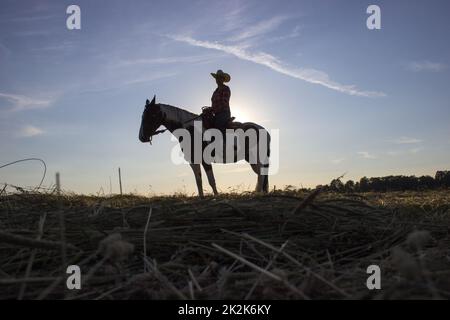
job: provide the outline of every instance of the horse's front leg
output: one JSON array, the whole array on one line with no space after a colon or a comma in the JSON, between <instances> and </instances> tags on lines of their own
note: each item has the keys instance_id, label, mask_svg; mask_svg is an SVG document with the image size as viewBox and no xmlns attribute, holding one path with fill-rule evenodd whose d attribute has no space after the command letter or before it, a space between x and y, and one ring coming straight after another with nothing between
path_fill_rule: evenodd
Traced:
<instances>
[{"instance_id":1,"label":"horse's front leg","mask_svg":"<svg viewBox=\"0 0 450 320\"><path fill-rule=\"evenodd\" d=\"M217 195L218 193L216 186L215 178L213 172L212 165L210 164L203 163L203 167L206 173L208 180L209 183L213 191L214 195Z\"/></svg>"},{"instance_id":2,"label":"horse's front leg","mask_svg":"<svg viewBox=\"0 0 450 320\"><path fill-rule=\"evenodd\" d=\"M201 169L199 164L190 164L191 167L193 171L195 178L198 190L199 197L202 198L204 197L202 185L202 182Z\"/></svg>"}]
</instances>

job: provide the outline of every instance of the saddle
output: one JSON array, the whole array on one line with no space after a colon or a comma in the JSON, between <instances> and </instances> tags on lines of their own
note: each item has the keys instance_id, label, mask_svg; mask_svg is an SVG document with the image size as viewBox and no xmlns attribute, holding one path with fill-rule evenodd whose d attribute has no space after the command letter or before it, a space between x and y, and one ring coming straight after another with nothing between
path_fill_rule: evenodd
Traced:
<instances>
[{"instance_id":1,"label":"saddle","mask_svg":"<svg viewBox=\"0 0 450 320\"><path fill-rule=\"evenodd\" d=\"M240 122L234 121L235 119L235 117L231 117L226 127L228 129L237 129L242 127L242 123Z\"/></svg>"},{"instance_id":2,"label":"saddle","mask_svg":"<svg viewBox=\"0 0 450 320\"><path fill-rule=\"evenodd\" d=\"M211 109L207 107L204 107L202 111L201 117L203 122L203 126L205 129L209 129L214 128L214 115ZM226 129L236 129L240 127L241 127L242 123L238 122L235 122L235 117L230 117L228 124L227 123Z\"/></svg>"}]
</instances>

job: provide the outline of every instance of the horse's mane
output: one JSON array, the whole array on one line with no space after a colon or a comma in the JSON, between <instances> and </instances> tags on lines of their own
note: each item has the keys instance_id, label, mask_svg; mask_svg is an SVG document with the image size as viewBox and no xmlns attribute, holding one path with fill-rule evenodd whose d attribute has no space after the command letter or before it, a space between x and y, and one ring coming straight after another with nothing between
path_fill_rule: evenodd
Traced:
<instances>
[{"instance_id":1,"label":"horse's mane","mask_svg":"<svg viewBox=\"0 0 450 320\"><path fill-rule=\"evenodd\" d=\"M165 104L159 104L161 110L169 120L182 124L184 124L188 122L198 116L198 114L193 113L184 109L169 105Z\"/></svg>"},{"instance_id":2,"label":"horse's mane","mask_svg":"<svg viewBox=\"0 0 450 320\"><path fill-rule=\"evenodd\" d=\"M163 104L158 104L161 110L168 120L179 124L184 128L189 122L191 126L192 125L191 121L197 120L201 120L198 114L193 113L184 109L176 107L171 105ZM247 128L252 127L257 130L261 129L265 130L265 128L258 124L251 122L244 122L240 124Z\"/></svg>"}]
</instances>

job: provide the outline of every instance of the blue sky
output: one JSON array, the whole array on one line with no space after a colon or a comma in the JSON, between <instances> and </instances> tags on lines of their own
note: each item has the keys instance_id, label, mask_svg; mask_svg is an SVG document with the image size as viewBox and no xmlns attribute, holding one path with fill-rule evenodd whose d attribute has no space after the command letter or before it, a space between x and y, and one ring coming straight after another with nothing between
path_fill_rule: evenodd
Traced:
<instances>
[{"instance_id":1,"label":"blue sky","mask_svg":"<svg viewBox=\"0 0 450 320\"><path fill-rule=\"evenodd\" d=\"M60 172L64 189L82 193L109 192L110 177L113 182L113 192L117 192L117 167L122 167L125 191L144 193L195 192L195 182L189 166L172 164L170 154L174 144L168 134L156 137L152 146L140 143L137 136L145 99L157 95L157 101L199 112L201 107L209 104L215 84L209 73L221 68L231 74L231 111L240 120L258 122L267 128L280 130L280 169L278 174L270 177L270 185L313 186L326 183L345 172L348 179L395 174L433 174L437 170L450 168L450 84L449 1L441 1L103 1L8 1L2 0L0 15L0 164L31 156L43 158L50 169L45 185L54 184L54 172ZM246 164L215 166L219 191L253 189L257 179ZM38 163L24 163L0 170L0 182L31 187L39 182L41 171ZM81 7L81 30L68 30L66 9L72 3ZM372 3L381 7L381 30L368 30L366 9Z\"/></svg>"}]
</instances>

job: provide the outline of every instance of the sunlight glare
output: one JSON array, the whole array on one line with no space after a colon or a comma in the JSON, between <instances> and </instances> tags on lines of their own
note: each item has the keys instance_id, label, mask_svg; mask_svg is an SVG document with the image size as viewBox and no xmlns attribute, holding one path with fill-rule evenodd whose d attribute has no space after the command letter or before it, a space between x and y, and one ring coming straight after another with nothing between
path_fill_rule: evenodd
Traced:
<instances>
[{"instance_id":1,"label":"sunlight glare","mask_svg":"<svg viewBox=\"0 0 450 320\"><path fill-rule=\"evenodd\" d=\"M250 105L250 104L243 103L241 101L234 103L233 101L230 106L231 111L231 115L236 118L235 120L239 122L257 122L257 117Z\"/></svg>"}]
</instances>

